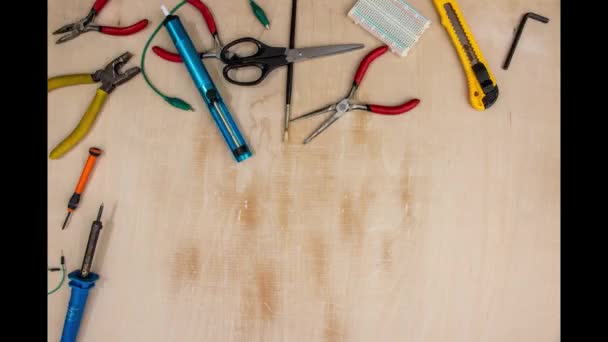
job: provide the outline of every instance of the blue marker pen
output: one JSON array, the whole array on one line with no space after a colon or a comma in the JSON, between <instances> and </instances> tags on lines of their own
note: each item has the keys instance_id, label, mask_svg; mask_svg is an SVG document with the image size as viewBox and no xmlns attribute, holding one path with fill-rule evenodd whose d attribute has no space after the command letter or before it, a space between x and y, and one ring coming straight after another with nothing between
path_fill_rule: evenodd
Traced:
<instances>
[{"instance_id":1,"label":"blue marker pen","mask_svg":"<svg viewBox=\"0 0 608 342\"><path fill-rule=\"evenodd\" d=\"M184 62L188 70L195 85L199 91L223 137L234 156L237 162L242 162L253 155L233 119L227 107L202 62L190 38L177 15L170 15L164 6L162 8L166 16L163 25L167 30L172 40Z\"/></svg>"}]
</instances>

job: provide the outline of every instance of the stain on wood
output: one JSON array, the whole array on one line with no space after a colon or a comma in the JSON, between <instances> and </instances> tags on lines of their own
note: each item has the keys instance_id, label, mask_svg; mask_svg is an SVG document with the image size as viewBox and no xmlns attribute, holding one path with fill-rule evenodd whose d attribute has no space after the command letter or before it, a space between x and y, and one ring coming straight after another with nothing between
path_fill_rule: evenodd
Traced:
<instances>
[{"instance_id":1,"label":"stain on wood","mask_svg":"<svg viewBox=\"0 0 608 342\"><path fill-rule=\"evenodd\" d=\"M328 261L327 256L327 247L325 242L319 235L310 237L308 248L309 252L310 250L314 278L316 283L319 294L321 294L323 290L327 288L327 265Z\"/></svg>"},{"instance_id":2,"label":"stain on wood","mask_svg":"<svg viewBox=\"0 0 608 342\"><path fill-rule=\"evenodd\" d=\"M352 133L353 135L354 143L358 145L365 144L370 136L368 131L370 118L370 114L362 111L354 111L349 115L353 115Z\"/></svg>"},{"instance_id":3,"label":"stain on wood","mask_svg":"<svg viewBox=\"0 0 608 342\"><path fill-rule=\"evenodd\" d=\"M256 187L249 186L246 191L240 204L239 208L237 212L237 221L244 229L251 230L256 230L260 216L260 210L259 205L258 198L261 194L259 189Z\"/></svg>"},{"instance_id":4,"label":"stain on wood","mask_svg":"<svg viewBox=\"0 0 608 342\"><path fill-rule=\"evenodd\" d=\"M194 166L196 174L204 174L204 166L206 162L209 150L208 148L209 140L204 136L198 135L194 137L195 141L194 145L193 156Z\"/></svg>"},{"instance_id":5,"label":"stain on wood","mask_svg":"<svg viewBox=\"0 0 608 342\"><path fill-rule=\"evenodd\" d=\"M393 256L392 255L392 246L393 242L392 237L388 236L383 240L382 247L382 263L384 270L389 271L391 270Z\"/></svg>"},{"instance_id":6,"label":"stain on wood","mask_svg":"<svg viewBox=\"0 0 608 342\"><path fill-rule=\"evenodd\" d=\"M366 186L359 194L355 195L351 193L345 193L342 198L340 209L340 223L342 238L347 242L353 243L357 249L360 249L365 233L365 219L369 206L374 200L376 196L374 192L371 192Z\"/></svg>"},{"instance_id":7,"label":"stain on wood","mask_svg":"<svg viewBox=\"0 0 608 342\"><path fill-rule=\"evenodd\" d=\"M180 246L171 257L171 263L170 267L172 271L171 286L172 290L175 291L179 290L185 287L191 286L199 282L201 273L201 263L200 252L198 247L187 244Z\"/></svg>"},{"instance_id":8,"label":"stain on wood","mask_svg":"<svg viewBox=\"0 0 608 342\"><path fill-rule=\"evenodd\" d=\"M259 311L261 314L261 318L265 320L269 320L273 319L278 311L278 307L276 277L274 271L262 267L258 267L256 274L257 295L259 306L258 304Z\"/></svg>"},{"instance_id":9,"label":"stain on wood","mask_svg":"<svg viewBox=\"0 0 608 342\"><path fill-rule=\"evenodd\" d=\"M344 341L345 337L344 327L344 323L340 319L336 311L336 305L333 303L327 303L325 309L325 319L324 336L326 342L337 342Z\"/></svg>"},{"instance_id":10,"label":"stain on wood","mask_svg":"<svg viewBox=\"0 0 608 342\"><path fill-rule=\"evenodd\" d=\"M272 197L278 206L278 210L272 212L273 217L275 215L278 222L279 228L282 232L286 232L288 229L289 221L290 193L290 184L288 179L288 175L282 172L274 172L271 177ZM291 167L287 163L283 162L281 163L286 165L281 165L280 170Z\"/></svg>"},{"instance_id":11,"label":"stain on wood","mask_svg":"<svg viewBox=\"0 0 608 342\"><path fill-rule=\"evenodd\" d=\"M280 93L276 92L275 93L262 96L258 98L258 99L251 103L250 108L254 107L261 104L265 104L268 100Z\"/></svg>"},{"instance_id":12,"label":"stain on wood","mask_svg":"<svg viewBox=\"0 0 608 342\"><path fill-rule=\"evenodd\" d=\"M289 192L287 188L283 188L285 189L285 198L280 198L279 200L277 216L278 216L279 229L284 232L288 231L289 223Z\"/></svg>"},{"instance_id":13,"label":"stain on wood","mask_svg":"<svg viewBox=\"0 0 608 342\"><path fill-rule=\"evenodd\" d=\"M352 195L346 194L342 198L340 215L341 227L341 231L344 238L349 240L353 238L355 231L361 230L358 213L354 210L353 205Z\"/></svg>"},{"instance_id":14,"label":"stain on wood","mask_svg":"<svg viewBox=\"0 0 608 342\"><path fill-rule=\"evenodd\" d=\"M411 208L410 208L413 198L413 190L411 184L411 178L409 169L406 167L403 172L400 183L400 192L401 190L400 196L402 205L404 212L404 221L408 222L411 218Z\"/></svg>"},{"instance_id":15,"label":"stain on wood","mask_svg":"<svg viewBox=\"0 0 608 342\"><path fill-rule=\"evenodd\" d=\"M256 312L256 298L255 291L251 288L245 288L241 290L241 300L240 309L241 317L240 321L236 324L236 330L241 332L246 335L250 334L255 328Z\"/></svg>"}]
</instances>

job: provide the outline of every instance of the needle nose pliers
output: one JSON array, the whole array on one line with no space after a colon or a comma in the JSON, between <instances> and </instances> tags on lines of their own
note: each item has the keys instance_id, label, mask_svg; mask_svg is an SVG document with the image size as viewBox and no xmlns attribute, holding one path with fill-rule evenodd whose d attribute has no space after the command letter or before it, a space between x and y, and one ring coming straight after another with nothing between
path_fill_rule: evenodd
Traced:
<instances>
[{"instance_id":1,"label":"needle nose pliers","mask_svg":"<svg viewBox=\"0 0 608 342\"><path fill-rule=\"evenodd\" d=\"M109 0L96 0L88 15L84 18L74 23L67 24L54 32L52 33L55 35L67 33L58 40L55 44L60 44L66 42L75 38L81 34L86 32L95 31L100 32L107 35L124 36L130 35L138 32L144 29L148 24L148 20L146 19L141 20L131 26L125 27L115 27L94 25L93 22L96 17Z\"/></svg>"},{"instance_id":2,"label":"needle nose pliers","mask_svg":"<svg viewBox=\"0 0 608 342\"><path fill-rule=\"evenodd\" d=\"M59 76L48 79L48 92L59 88L76 85L85 84L90 84L100 82L101 86L97 91L93 100L76 128L60 143L54 148L50 154L50 159L57 159L61 157L70 150L84 138L90 129L109 94L120 85L128 81L141 72L140 67L133 67L121 73L120 68L132 57L132 53L126 52L111 62L104 68L99 70L92 74L79 74Z\"/></svg>"},{"instance_id":3,"label":"needle nose pliers","mask_svg":"<svg viewBox=\"0 0 608 342\"><path fill-rule=\"evenodd\" d=\"M415 108L420 103L420 99L413 99L401 105L392 107L378 105L364 104L366 105L350 103L353 98L365 75L369 67L373 61L387 52L389 47L383 46L373 50L362 60L356 73L352 87L347 97L335 104L313 111L290 120L295 121L305 118L310 117L329 112L335 112L316 130L304 141L304 145L308 143L328 128L339 119L347 113L353 110L362 110L372 112L376 114L387 115L398 115L409 111Z\"/></svg>"}]
</instances>

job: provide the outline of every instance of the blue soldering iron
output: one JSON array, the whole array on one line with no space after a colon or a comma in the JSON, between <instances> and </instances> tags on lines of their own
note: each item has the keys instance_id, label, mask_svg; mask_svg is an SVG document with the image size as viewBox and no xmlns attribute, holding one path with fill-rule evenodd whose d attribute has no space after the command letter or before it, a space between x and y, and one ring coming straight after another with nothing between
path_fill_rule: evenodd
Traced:
<instances>
[{"instance_id":1,"label":"blue soldering iron","mask_svg":"<svg viewBox=\"0 0 608 342\"><path fill-rule=\"evenodd\" d=\"M178 16L170 14L163 5L162 8L166 17L163 23L179 53L182 58L193 81L200 93L223 137L237 162L242 162L253 155L233 119L231 114L203 64L188 34L182 24Z\"/></svg>"},{"instance_id":2,"label":"blue soldering iron","mask_svg":"<svg viewBox=\"0 0 608 342\"><path fill-rule=\"evenodd\" d=\"M71 288L71 293L68 307L65 319L61 338L60 342L75 342L77 337L81 321L85 308L89 292L95 285L95 282L99 279L99 275L90 271L98 239L102 228L101 216L103 211L103 204L101 204L97 218L92 225L81 269L72 272L67 276L70 280L69 285Z\"/></svg>"}]
</instances>

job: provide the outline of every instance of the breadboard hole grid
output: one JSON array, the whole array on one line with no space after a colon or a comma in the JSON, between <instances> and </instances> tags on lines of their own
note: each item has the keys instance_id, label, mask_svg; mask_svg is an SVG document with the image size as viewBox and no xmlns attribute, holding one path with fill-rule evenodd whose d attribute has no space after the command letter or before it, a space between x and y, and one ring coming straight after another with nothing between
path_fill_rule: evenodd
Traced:
<instances>
[{"instance_id":1,"label":"breadboard hole grid","mask_svg":"<svg viewBox=\"0 0 608 342\"><path fill-rule=\"evenodd\" d=\"M419 39L423 32L429 27L431 22L404 1L402 0L358 0L347 15L356 23L389 46L391 51L403 57L407 56L409 51Z\"/></svg>"}]
</instances>

